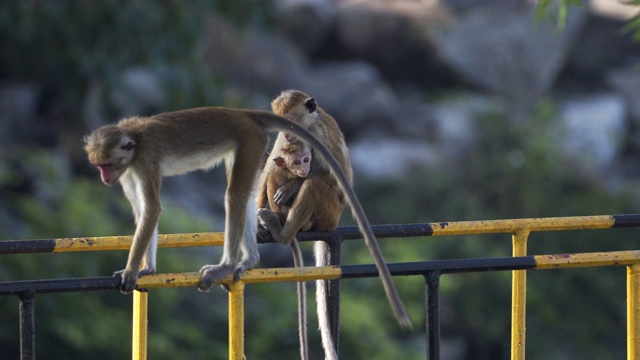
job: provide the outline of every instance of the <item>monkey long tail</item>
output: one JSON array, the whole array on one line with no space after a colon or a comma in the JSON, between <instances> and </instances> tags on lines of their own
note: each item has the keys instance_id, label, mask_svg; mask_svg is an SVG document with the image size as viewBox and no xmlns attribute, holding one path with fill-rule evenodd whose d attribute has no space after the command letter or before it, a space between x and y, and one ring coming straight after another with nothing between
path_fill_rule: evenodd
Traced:
<instances>
[{"instance_id":1,"label":"monkey long tail","mask_svg":"<svg viewBox=\"0 0 640 360\"><path fill-rule=\"evenodd\" d=\"M306 296L306 284L303 280L297 283L298 307L299 336L301 360L309 360L308 349L308 338ZM294 263L294 267L300 268L304 266L304 262L298 241L294 238L291 244L292 252Z\"/></svg>"},{"instance_id":2,"label":"monkey long tail","mask_svg":"<svg viewBox=\"0 0 640 360\"><path fill-rule=\"evenodd\" d=\"M317 313L322 343L325 355L325 360L338 360L336 349L331 332L329 318L327 298L328 288L328 284L327 280L316 280L316 293ZM319 267L328 265L327 260L328 247L326 242L320 241L316 241L314 247L315 265Z\"/></svg>"},{"instance_id":3,"label":"monkey long tail","mask_svg":"<svg viewBox=\"0 0 640 360\"><path fill-rule=\"evenodd\" d=\"M285 118L266 112L259 112L263 115L258 117L268 129L292 133L313 148L316 154L319 154L323 160L325 162L343 190L352 209L353 214L363 235L366 244L370 251L379 272L387 298L398 321L402 327L411 329L411 321L393 283L389 270L383 257L366 215L353 190L349 185L349 182L337 161L331 154L327 148L311 133L299 125Z\"/></svg>"}]
</instances>

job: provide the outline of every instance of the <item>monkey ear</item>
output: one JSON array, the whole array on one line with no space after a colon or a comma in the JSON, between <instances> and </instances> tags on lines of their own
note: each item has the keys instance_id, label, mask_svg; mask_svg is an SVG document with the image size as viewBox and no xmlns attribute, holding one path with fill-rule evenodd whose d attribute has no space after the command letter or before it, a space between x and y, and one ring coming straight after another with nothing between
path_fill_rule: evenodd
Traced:
<instances>
[{"instance_id":1,"label":"monkey ear","mask_svg":"<svg viewBox=\"0 0 640 360\"><path fill-rule=\"evenodd\" d=\"M135 148L136 144L132 141L130 141L126 144L122 146L121 145L121 149L126 150L124 151L129 151Z\"/></svg>"},{"instance_id":2,"label":"monkey ear","mask_svg":"<svg viewBox=\"0 0 640 360\"><path fill-rule=\"evenodd\" d=\"M309 113L312 113L316 111L317 107L317 106L316 102L314 98L308 98L304 103L305 106Z\"/></svg>"},{"instance_id":3,"label":"monkey ear","mask_svg":"<svg viewBox=\"0 0 640 360\"><path fill-rule=\"evenodd\" d=\"M283 168L285 167L285 162L283 158L281 157L277 157L273 159L277 166Z\"/></svg>"}]
</instances>

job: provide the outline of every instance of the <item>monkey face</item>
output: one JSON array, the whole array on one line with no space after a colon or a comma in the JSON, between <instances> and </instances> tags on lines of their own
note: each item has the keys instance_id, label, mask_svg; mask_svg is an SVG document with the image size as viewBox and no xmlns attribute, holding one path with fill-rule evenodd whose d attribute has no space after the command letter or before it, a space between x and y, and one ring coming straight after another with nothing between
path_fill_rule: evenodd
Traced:
<instances>
[{"instance_id":1,"label":"monkey face","mask_svg":"<svg viewBox=\"0 0 640 360\"><path fill-rule=\"evenodd\" d=\"M306 154L300 157L296 156L292 159L286 159L293 161L288 161L287 168L297 176L302 178L306 178L310 172L311 158L310 154Z\"/></svg>"},{"instance_id":2,"label":"monkey face","mask_svg":"<svg viewBox=\"0 0 640 360\"><path fill-rule=\"evenodd\" d=\"M112 158L106 161L94 164L100 170L101 179L105 185L112 185L117 182L120 177L124 172L130 163L135 152L135 145L131 139L127 136L122 138L118 147L112 150Z\"/></svg>"},{"instance_id":3,"label":"monkey face","mask_svg":"<svg viewBox=\"0 0 640 360\"><path fill-rule=\"evenodd\" d=\"M309 174L310 170L310 166L307 164L300 164L302 165L295 166L291 166L290 169L295 175L302 178L306 178Z\"/></svg>"},{"instance_id":4,"label":"monkey face","mask_svg":"<svg viewBox=\"0 0 640 360\"><path fill-rule=\"evenodd\" d=\"M123 133L114 126L106 126L97 130L85 138L85 149L89 157L90 162L99 169L102 182L110 186L117 182L133 158L135 151L136 144L131 137Z\"/></svg>"}]
</instances>

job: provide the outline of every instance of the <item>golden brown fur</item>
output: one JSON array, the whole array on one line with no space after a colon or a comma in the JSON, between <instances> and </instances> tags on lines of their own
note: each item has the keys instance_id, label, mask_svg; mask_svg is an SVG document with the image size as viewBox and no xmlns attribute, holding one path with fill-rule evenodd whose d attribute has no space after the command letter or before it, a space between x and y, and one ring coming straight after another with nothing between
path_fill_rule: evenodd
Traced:
<instances>
[{"instance_id":1,"label":"golden brown fur","mask_svg":"<svg viewBox=\"0 0 640 360\"><path fill-rule=\"evenodd\" d=\"M333 172L314 157L311 166L311 173L303 182L286 215L286 219L283 226L281 220L287 208L272 203L271 195L266 197L269 178L273 172L280 171L268 162L262 172L256 201L261 226L257 236L264 238L270 236L275 240L284 244L292 243L298 231L314 230L321 231L334 230L338 224L346 203L345 195L339 186ZM316 104L315 100L305 93L295 90L288 90L280 94L271 104L274 113L288 118L304 127L316 136L329 150L338 163L351 186L353 179L350 158L344 137L335 120ZM372 233L363 232L365 240L379 269L386 294L395 314L402 326L410 327L410 321L395 288L383 258ZM317 310L325 354L328 360L337 359L335 348L330 334L326 300L327 283L321 280L316 282ZM327 266L326 262L328 250L325 242L317 241L315 247L316 266ZM280 133L272 150L272 156L278 156L284 143L288 141L296 141L295 137L285 133ZM368 226L359 222L360 217L355 210L353 213L360 225ZM271 211L264 208L270 202ZM300 324L300 332L307 328Z\"/></svg>"},{"instance_id":2,"label":"golden brown fur","mask_svg":"<svg viewBox=\"0 0 640 360\"><path fill-rule=\"evenodd\" d=\"M176 175L199 169L208 169L223 161L226 165L228 185L225 197L226 214L224 252L221 262L217 265L206 265L201 269L202 275L199 285L200 290L207 290L217 281L233 273L238 274L256 264L259 258L255 236L257 225L253 200L262 161L268 142L267 131L288 131L313 146L331 167L339 172L339 167L330 154L314 136L301 127L282 117L263 111L243 110L208 107L161 114L145 118L137 117L127 118L114 125L107 125L95 131L85 138L85 149L91 162L99 169L102 181L109 186L120 181L126 196L131 203L136 223L136 229L126 268L116 274L122 277L121 291L126 292L132 291L139 276L155 272L155 257L157 246L157 224L161 210L159 193L163 176ZM348 182L342 177L342 185L349 187Z\"/></svg>"}]
</instances>

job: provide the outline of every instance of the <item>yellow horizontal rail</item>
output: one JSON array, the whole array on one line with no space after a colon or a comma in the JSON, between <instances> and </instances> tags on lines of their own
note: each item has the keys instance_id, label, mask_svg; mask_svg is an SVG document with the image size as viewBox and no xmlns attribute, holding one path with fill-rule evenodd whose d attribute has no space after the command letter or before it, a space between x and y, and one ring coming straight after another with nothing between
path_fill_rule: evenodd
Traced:
<instances>
[{"instance_id":1,"label":"yellow horizontal rail","mask_svg":"<svg viewBox=\"0 0 640 360\"><path fill-rule=\"evenodd\" d=\"M72 252L89 251L112 250L129 250L131 245L133 236L109 236L107 237L60 238L55 240L55 247L52 252ZM165 234L158 235L158 248L164 248L185 247L208 246L222 246L224 241L224 233L220 232L210 232L208 233Z\"/></svg>"},{"instance_id":2,"label":"yellow horizontal rail","mask_svg":"<svg viewBox=\"0 0 640 360\"><path fill-rule=\"evenodd\" d=\"M640 250L626 251L567 254L539 255L527 257L533 259L534 264L531 269L539 270L582 267L624 266L640 263ZM333 280L342 278L343 274L341 266L327 266L325 267L279 268L258 269L248 270L240 274L239 281L248 283L288 282L322 280ZM139 288L149 289L158 288L197 286L201 276L200 272L186 272L184 273L171 273L148 275L139 278L137 284ZM218 282L220 283L234 283L232 275Z\"/></svg>"},{"instance_id":3,"label":"yellow horizontal rail","mask_svg":"<svg viewBox=\"0 0 640 360\"><path fill-rule=\"evenodd\" d=\"M340 267L334 266L326 267L279 268L247 270L240 275L239 280L245 283L289 282L301 281L324 280L332 280L341 278L342 274ZM184 273L172 273L151 275L140 277L137 282L137 287L145 289L177 287L184 287L197 286L201 276L200 272L188 272ZM233 277L229 276L219 282L219 284L228 283L233 283Z\"/></svg>"},{"instance_id":4,"label":"yellow horizontal rail","mask_svg":"<svg viewBox=\"0 0 640 360\"><path fill-rule=\"evenodd\" d=\"M627 265L631 265L638 262L640 258L640 251L635 250L631 251L604 252L594 253L565 254L549 255L540 255L534 256L536 265L534 269L556 269L561 268L584 267L618 266Z\"/></svg>"},{"instance_id":5,"label":"yellow horizontal rail","mask_svg":"<svg viewBox=\"0 0 640 360\"><path fill-rule=\"evenodd\" d=\"M604 229L613 227L615 223L614 217L609 215L603 215L599 216L586 216L564 217L538 218L515 219L470 221L452 222L430 223L433 230L433 235L461 235L495 233L512 233L520 230L543 231L577 230L586 229Z\"/></svg>"}]
</instances>

